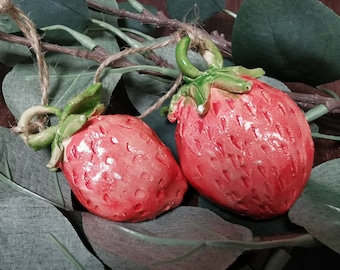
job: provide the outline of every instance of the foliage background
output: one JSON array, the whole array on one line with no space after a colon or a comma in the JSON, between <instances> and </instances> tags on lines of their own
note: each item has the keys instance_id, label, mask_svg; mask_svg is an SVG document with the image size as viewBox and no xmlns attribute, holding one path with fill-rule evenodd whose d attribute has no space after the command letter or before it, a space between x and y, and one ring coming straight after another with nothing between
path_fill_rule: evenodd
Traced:
<instances>
[{"instance_id":1,"label":"foliage background","mask_svg":"<svg viewBox=\"0 0 340 270\"><path fill-rule=\"evenodd\" d=\"M306 250L302 249L295 249L293 258L285 269L295 269L296 265L302 268L317 269L331 269L334 262L339 264L338 256L334 252L327 248L315 248ZM326 161L340 157L340 142L317 139L315 141L316 148L315 165L318 165ZM217 30L225 34L226 37L229 41L231 38L231 31L233 24L233 19L221 12L204 22L204 26L208 31ZM115 89L115 97L112 112L124 112L128 111L134 113L134 110L129 102L123 89ZM253 266L258 267L266 260L271 252L270 249L247 254L242 258L252 261ZM0 125L9 128L14 121L13 117L6 107L3 100L0 100ZM316 90L310 87L300 83L288 82L289 87L295 91L300 92L311 92ZM146 4L150 4L163 11L167 14L167 10L166 1L141 0L140 2ZM340 2L333 0L322 0L325 4L332 8L335 12L340 13ZM237 13L241 0L233 1L231 0L226 2L226 8ZM340 82L336 82L325 85L325 86L340 94ZM167 33L168 29L155 29L155 35L161 36ZM8 69L0 66L2 78L7 73ZM197 204L197 197L193 196L190 200L188 204ZM322 131L326 132L332 129L330 127L321 125ZM339 131L335 131L335 135L339 135ZM297 263L304 262L303 266Z\"/></svg>"}]
</instances>

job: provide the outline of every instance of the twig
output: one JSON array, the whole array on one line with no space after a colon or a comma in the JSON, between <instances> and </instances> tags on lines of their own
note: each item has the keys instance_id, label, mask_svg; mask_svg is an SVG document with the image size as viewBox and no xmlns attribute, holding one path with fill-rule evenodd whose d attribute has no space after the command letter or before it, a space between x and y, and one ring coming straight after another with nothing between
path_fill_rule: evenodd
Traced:
<instances>
[{"instance_id":1,"label":"twig","mask_svg":"<svg viewBox=\"0 0 340 270\"><path fill-rule=\"evenodd\" d=\"M155 15L148 11L149 10L144 9L142 13L135 13L131 12L121 9L116 9L105 6L95 2L91 0L87 0L87 5L91 8L95 9L108 14L114 15L118 17L123 18L133 19L138 21L143 24L153 24L158 26L156 27L166 27L170 29L189 31L194 27L176 19L171 19L164 15L163 11L160 11ZM225 56L231 58L231 44L229 41L225 40L223 36L217 35L211 35L203 29L195 29L195 31L200 31L202 35L207 37L213 41Z\"/></svg>"},{"instance_id":2,"label":"twig","mask_svg":"<svg viewBox=\"0 0 340 270\"><path fill-rule=\"evenodd\" d=\"M289 92L288 95L302 108L306 110L308 110L318 105L322 104L327 107L330 113L336 114L340 113L340 100L328 97L325 97L318 94L309 94L301 93Z\"/></svg>"}]
</instances>

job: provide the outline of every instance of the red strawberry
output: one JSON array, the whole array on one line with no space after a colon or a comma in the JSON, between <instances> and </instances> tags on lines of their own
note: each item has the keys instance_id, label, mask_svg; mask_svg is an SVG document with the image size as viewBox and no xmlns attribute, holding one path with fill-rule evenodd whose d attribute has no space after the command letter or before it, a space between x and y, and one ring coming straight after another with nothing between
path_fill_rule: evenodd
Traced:
<instances>
[{"instance_id":1,"label":"red strawberry","mask_svg":"<svg viewBox=\"0 0 340 270\"><path fill-rule=\"evenodd\" d=\"M179 167L170 151L160 140L156 135L142 120L126 115L103 115L90 118L82 129L72 136L65 144L64 158L60 166L78 200L91 212L99 216L112 220L137 222L151 219L180 204L187 189L187 184Z\"/></svg>"},{"instance_id":2,"label":"red strawberry","mask_svg":"<svg viewBox=\"0 0 340 270\"><path fill-rule=\"evenodd\" d=\"M314 148L309 126L303 113L290 97L286 94L258 80L248 76L238 77L252 85L249 92L239 94L223 91L211 85L206 114L202 115L198 113L199 109L190 97L176 97L174 107L168 117L171 121L177 120L176 141L181 168L189 183L202 195L219 205L237 213L259 219L272 218L285 213L294 203L302 191L309 178L313 164Z\"/></svg>"},{"instance_id":3,"label":"red strawberry","mask_svg":"<svg viewBox=\"0 0 340 270\"><path fill-rule=\"evenodd\" d=\"M187 183L180 168L171 152L148 125L138 118L127 115L100 115L106 107L100 102L102 87L101 83L96 83L71 99L62 110L53 106L37 106L30 108L23 113L19 120L17 129L23 131L29 126L32 118L39 115L54 114L58 117L59 121L56 125L49 127L38 133L30 134L22 133L21 136L30 147L37 150L52 144L52 156L47 166L52 170L61 168L72 190L79 201L92 213L111 220L137 222L151 219L179 205L187 188Z\"/></svg>"}]
</instances>

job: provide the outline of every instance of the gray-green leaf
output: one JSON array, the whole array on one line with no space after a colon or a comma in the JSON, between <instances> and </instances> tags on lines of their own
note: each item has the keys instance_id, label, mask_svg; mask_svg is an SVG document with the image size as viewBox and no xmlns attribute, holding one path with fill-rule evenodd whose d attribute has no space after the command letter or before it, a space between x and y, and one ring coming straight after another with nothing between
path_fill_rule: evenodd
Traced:
<instances>
[{"instance_id":1,"label":"gray-green leaf","mask_svg":"<svg viewBox=\"0 0 340 270\"><path fill-rule=\"evenodd\" d=\"M99 64L91 60L83 59L68 55L57 53L46 53L46 59L49 69L50 86L49 95L50 104L58 107L63 108L70 99L84 90L93 83L95 73ZM23 111L24 111L32 106L40 104L41 97L38 72L37 67L30 59L28 59L16 65L13 69L5 78L3 84L3 92L6 104L17 119L19 118ZM114 37L109 33L102 31L94 31L89 34L95 41L109 52L114 53L119 51L119 48ZM112 93L122 74L115 74L107 72L102 76L103 90L102 102L106 105L108 105Z\"/></svg>"},{"instance_id":2,"label":"gray-green leaf","mask_svg":"<svg viewBox=\"0 0 340 270\"><path fill-rule=\"evenodd\" d=\"M0 127L0 173L5 177L19 185L45 198L50 201L67 209L73 209L71 195L71 190L62 172L52 172L45 167L50 157L50 152L47 148L36 152L24 144L22 140L18 135L10 133L8 129ZM9 188L12 185L8 184Z\"/></svg>"},{"instance_id":3,"label":"gray-green leaf","mask_svg":"<svg viewBox=\"0 0 340 270\"><path fill-rule=\"evenodd\" d=\"M339 49L340 43L340 18L333 11L317 0L307 0L303 1L285 0L274 1L270 0L244 0L238 12L232 34L232 51L233 59L236 64L248 67L263 67L268 75L286 81L298 81L313 85L317 85L336 80L340 78L340 53Z\"/></svg>"},{"instance_id":4,"label":"gray-green leaf","mask_svg":"<svg viewBox=\"0 0 340 270\"><path fill-rule=\"evenodd\" d=\"M220 240L226 242L230 240L243 241L252 241L252 234L247 228L227 222L210 211L206 209L195 207L186 207L182 206L171 211L153 220L139 223L122 223L109 221L92 215L88 213L83 213L83 224L85 233L95 251L103 262L113 269L122 269L122 265L127 269L193 269L197 270L202 269L227 269L242 252L241 248L209 245L210 241Z\"/></svg>"},{"instance_id":5,"label":"gray-green leaf","mask_svg":"<svg viewBox=\"0 0 340 270\"><path fill-rule=\"evenodd\" d=\"M12 67L19 62L25 59L26 58L31 56L31 52L30 52L29 48L23 45L8 43L10 42L0 41L0 49L1 47L0 54L0 63L8 67Z\"/></svg>"},{"instance_id":6,"label":"gray-green leaf","mask_svg":"<svg viewBox=\"0 0 340 270\"><path fill-rule=\"evenodd\" d=\"M292 222L304 227L307 231L324 244L331 248L335 251L340 254L340 244L339 240L340 236L340 183L339 179L340 167L340 159L335 159L322 164L313 169L310 179L301 196L290 210L289 213L289 217Z\"/></svg>"},{"instance_id":7,"label":"gray-green leaf","mask_svg":"<svg viewBox=\"0 0 340 270\"><path fill-rule=\"evenodd\" d=\"M37 28L41 28L47 26L58 24L64 25L77 31L82 32L87 28L90 22L89 17L89 12L85 0L74 0L70 1L58 0L39 0L31 1L13 0L14 3L18 5L18 6L34 23Z\"/></svg>"},{"instance_id":8,"label":"gray-green leaf","mask_svg":"<svg viewBox=\"0 0 340 270\"><path fill-rule=\"evenodd\" d=\"M0 203L1 207L0 212L1 225L0 232L0 269L49 269L54 270L65 269L104 269L102 263L86 249L74 228L64 215L53 206L47 203L13 192L11 188L0 182ZM58 242L64 246L62 250L52 239L57 239Z\"/></svg>"}]
</instances>

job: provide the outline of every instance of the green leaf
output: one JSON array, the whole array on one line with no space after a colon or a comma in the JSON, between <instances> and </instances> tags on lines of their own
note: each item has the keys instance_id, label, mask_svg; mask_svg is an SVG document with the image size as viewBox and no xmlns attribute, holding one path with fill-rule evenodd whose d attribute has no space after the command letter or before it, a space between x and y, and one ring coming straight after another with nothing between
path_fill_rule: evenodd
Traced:
<instances>
[{"instance_id":1,"label":"green leaf","mask_svg":"<svg viewBox=\"0 0 340 270\"><path fill-rule=\"evenodd\" d=\"M13 0L14 3L33 21L37 28L40 28L52 25L59 24L67 26L72 29L81 32L85 31L89 24L89 13L85 0L74 0L70 1L58 0L41 0L31 1Z\"/></svg>"},{"instance_id":2,"label":"green leaf","mask_svg":"<svg viewBox=\"0 0 340 270\"><path fill-rule=\"evenodd\" d=\"M62 172L52 172L45 167L50 157L50 152L47 148L36 152L29 148L18 135L11 133L7 128L0 127L0 173L10 181L6 181L7 186L11 188L11 181L16 183L12 185L12 189L19 190L15 187L18 185L50 201L67 209L73 209L71 195L71 190ZM4 182L1 179L0 177L0 182Z\"/></svg>"},{"instance_id":3,"label":"green leaf","mask_svg":"<svg viewBox=\"0 0 340 270\"><path fill-rule=\"evenodd\" d=\"M83 224L85 233L96 253L104 263L113 269L147 269L161 267L161 269L225 269L234 262L237 257L243 252L241 246L235 247L235 243L242 245L243 241L252 241L252 236L249 230L241 226L225 222L219 217L208 210L196 207L179 207L153 220L139 223L122 223L109 221L87 213L83 213ZM220 248L221 240L225 246Z\"/></svg>"},{"instance_id":4,"label":"green leaf","mask_svg":"<svg viewBox=\"0 0 340 270\"><path fill-rule=\"evenodd\" d=\"M12 67L16 64L25 59L31 56L31 53L28 47L19 44L15 44L3 41L0 41L0 49L1 47L0 54L0 63L8 67Z\"/></svg>"},{"instance_id":5,"label":"green leaf","mask_svg":"<svg viewBox=\"0 0 340 270\"><path fill-rule=\"evenodd\" d=\"M335 251L340 254L340 244L339 240L340 236L340 184L339 180L340 166L340 159L334 159L318 166L313 169L310 179L305 188L302 194L297 201L289 211L289 217L291 221L303 227L311 234L321 242Z\"/></svg>"},{"instance_id":6,"label":"green leaf","mask_svg":"<svg viewBox=\"0 0 340 270\"><path fill-rule=\"evenodd\" d=\"M53 206L45 202L28 197L15 191L0 181L0 217L1 221L0 238L0 265L1 269L82 269L104 269L102 263L93 255L87 250L70 222L66 219L64 215ZM51 234L62 246L62 249L50 238Z\"/></svg>"},{"instance_id":7,"label":"green leaf","mask_svg":"<svg viewBox=\"0 0 340 270\"><path fill-rule=\"evenodd\" d=\"M284 81L294 81L303 82L312 85L317 85L336 80L340 78L340 53L339 49L340 43L340 18L333 11L317 0L307 0L303 1L287 0L274 1L270 0L244 0L241 5L232 31L232 51L233 59L236 64L248 67L262 67L268 75Z\"/></svg>"},{"instance_id":8,"label":"green leaf","mask_svg":"<svg viewBox=\"0 0 340 270\"><path fill-rule=\"evenodd\" d=\"M46 53L46 61L48 65L50 82L49 95L50 104L62 109L70 99L84 90L93 83L95 73L99 65L96 62L58 53ZM38 70L31 60L32 59L28 59L20 63L15 66L12 71L8 73L3 82L3 92L6 104L17 119L19 118L22 112L34 105L40 104L41 95L40 91ZM88 34L101 46L111 53L119 52L119 48L113 36L105 31L93 31ZM102 100L105 105L108 105L112 93L122 74L116 74L107 72L102 74L103 91Z\"/></svg>"},{"instance_id":9,"label":"green leaf","mask_svg":"<svg viewBox=\"0 0 340 270\"><path fill-rule=\"evenodd\" d=\"M181 21L189 22L194 21L198 21L202 22L210 17L214 14L219 12L223 10L225 6L225 0L188 0L184 1L180 0L167 0L167 10L171 18L175 18Z\"/></svg>"},{"instance_id":10,"label":"green leaf","mask_svg":"<svg viewBox=\"0 0 340 270\"><path fill-rule=\"evenodd\" d=\"M260 236L287 235L292 234L292 235L301 231L301 227L295 225L289 220L287 215L283 215L277 218L269 220L256 220L239 215L226 210L220 207L203 197L199 195L198 206L201 207L206 208L212 211L227 221L233 223L241 225L246 227L250 229L255 236Z\"/></svg>"},{"instance_id":11,"label":"green leaf","mask_svg":"<svg viewBox=\"0 0 340 270\"><path fill-rule=\"evenodd\" d=\"M12 20L10 15L6 14L0 14L0 31L7 33L14 33L20 31L20 30L16 23Z\"/></svg>"}]
</instances>

